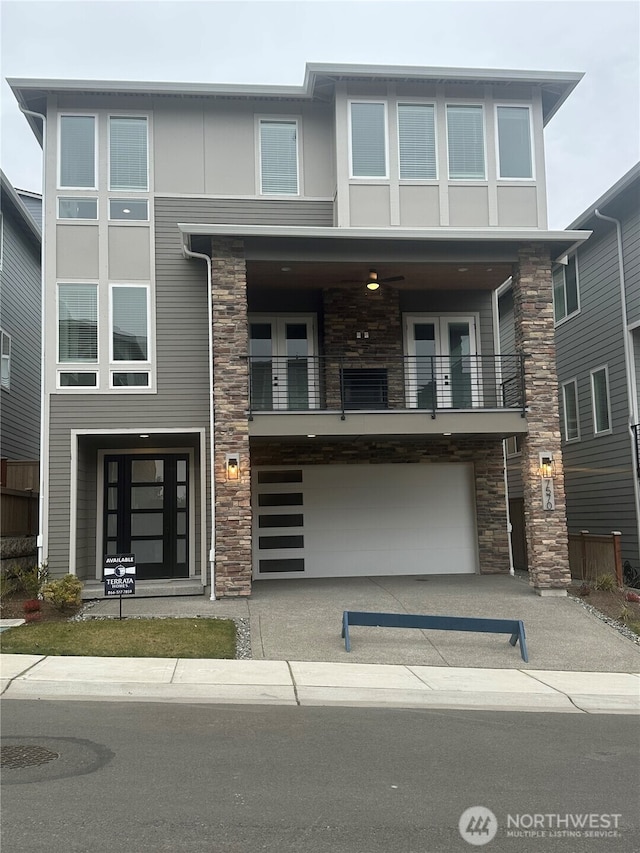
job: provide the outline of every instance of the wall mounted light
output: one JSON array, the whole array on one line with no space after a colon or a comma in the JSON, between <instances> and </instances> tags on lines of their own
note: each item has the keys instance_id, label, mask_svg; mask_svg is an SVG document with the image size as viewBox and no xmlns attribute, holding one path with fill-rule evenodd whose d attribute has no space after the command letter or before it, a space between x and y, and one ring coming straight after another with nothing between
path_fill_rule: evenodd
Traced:
<instances>
[{"instance_id":1,"label":"wall mounted light","mask_svg":"<svg viewBox=\"0 0 640 853\"><path fill-rule=\"evenodd\" d=\"M555 465L552 452L539 452L539 471L541 478L546 479L553 478L555 475Z\"/></svg>"},{"instance_id":2,"label":"wall mounted light","mask_svg":"<svg viewBox=\"0 0 640 853\"><path fill-rule=\"evenodd\" d=\"M238 481L240 476L239 461L239 453L226 453L226 478L230 481Z\"/></svg>"}]
</instances>

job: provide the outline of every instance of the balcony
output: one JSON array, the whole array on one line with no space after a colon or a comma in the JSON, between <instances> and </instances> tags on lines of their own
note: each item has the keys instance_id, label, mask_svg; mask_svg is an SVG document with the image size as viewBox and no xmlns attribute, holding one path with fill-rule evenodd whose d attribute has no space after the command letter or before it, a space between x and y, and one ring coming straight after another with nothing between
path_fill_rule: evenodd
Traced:
<instances>
[{"instance_id":1,"label":"balcony","mask_svg":"<svg viewBox=\"0 0 640 853\"><path fill-rule=\"evenodd\" d=\"M338 357L249 357L249 414L251 435L295 435L469 433L510 434L526 432L522 359L519 355L484 356L480 355L401 357L345 356Z\"/></svg>"}]
</instances>

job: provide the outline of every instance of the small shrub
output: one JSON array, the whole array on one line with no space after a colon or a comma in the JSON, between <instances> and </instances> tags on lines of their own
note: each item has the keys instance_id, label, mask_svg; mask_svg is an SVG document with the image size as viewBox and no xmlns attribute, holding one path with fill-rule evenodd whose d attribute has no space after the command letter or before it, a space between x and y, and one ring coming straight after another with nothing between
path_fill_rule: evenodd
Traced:
<instances>
[{"instance_id":1,"label":"small shrub","mask_svg":"<svg viewBox=\"0 0 640 853\"><path fill-rule=\"evenodd\" d=\"M82 582L75 576L69 574L60 579L48 582L43 589L43 596L45 600L52 604L53 607L60 611L73 607L79 606L81 602L81 598Z\"/></svg>"},{"instance_id":2,"label":"small shrub","mask_svg":"<svg viewBox=\"0 0 640 853\"><path fill-rule=\"evenodd\" d=\"M15 592L17 587L15 577L4 574L0 576L0 602L3 602Z\"/></svg>"},{"instance_id":3,"label":"small shrub","mask_svg":"<svg viewBox=\"0 0 640 853\"><path fill-rule=\"evenodd\" d=\"M26 613L31 613L35 612L40 611L41 607L41 603L39 599L26 599L23 604L23 611Z\"/></svg>"},{"instance_id":4,"label":"small shrub","mask_svg":"<svg viewBox=\"0 0 640 853\"><path fill-rule=\"evenodd\" d=\"M14 591L24 593L30 598L34 599L39 597L46 582L48 577L48 571L47 564L45 563L40 566L34 565L27 568L19 568L15 570L11 578L14 584Z\"/></svg>"},{"instance_id":5,"label":"small shrub","mask_svg":"<svg viewBox=\"0 0 640 853\"><path fill-rule=\"evenodd\" d=\"M596 579L594 585L594 589L601 591L614 591L617 587L616 578L610 574L600 574Z\"/></svg>"}]
</instances>

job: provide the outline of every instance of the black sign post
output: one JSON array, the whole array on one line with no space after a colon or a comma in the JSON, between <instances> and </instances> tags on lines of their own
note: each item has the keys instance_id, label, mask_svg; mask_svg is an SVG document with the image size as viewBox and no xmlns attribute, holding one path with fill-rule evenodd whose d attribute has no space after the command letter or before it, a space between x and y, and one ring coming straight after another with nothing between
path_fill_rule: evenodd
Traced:
<instances>
[{"instance_id":1,"label":"black sign post","mask_svg":"<svg viewBox=\"0 0 640 853\"><path fill-rule=\"evenodd\" d=\"M131 554L121 554L104 556L103 571L103 579L105 586L105 597L119 596L119 617L122 621L122 595L135 595L136 567L135 555Z\"/></svg>"}]
</instances>

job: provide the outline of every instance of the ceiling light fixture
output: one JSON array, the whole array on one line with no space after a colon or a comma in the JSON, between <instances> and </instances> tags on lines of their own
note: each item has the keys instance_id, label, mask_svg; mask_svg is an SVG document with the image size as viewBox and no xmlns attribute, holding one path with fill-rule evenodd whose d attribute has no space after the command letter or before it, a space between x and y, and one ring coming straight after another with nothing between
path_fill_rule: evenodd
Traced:
<instances>
[{"instance_id":1,"label":"ceiling light fixture","mask_svg":"<svg viewBox=\"0 0 640 853\"><path fill-rule=\"evenodd\" d=\"M378 279L378 275L376 270L370 270L368 278L366 284L367 289L374 291L378 289L380 285Z\"/></svg>"}]
</instances>

